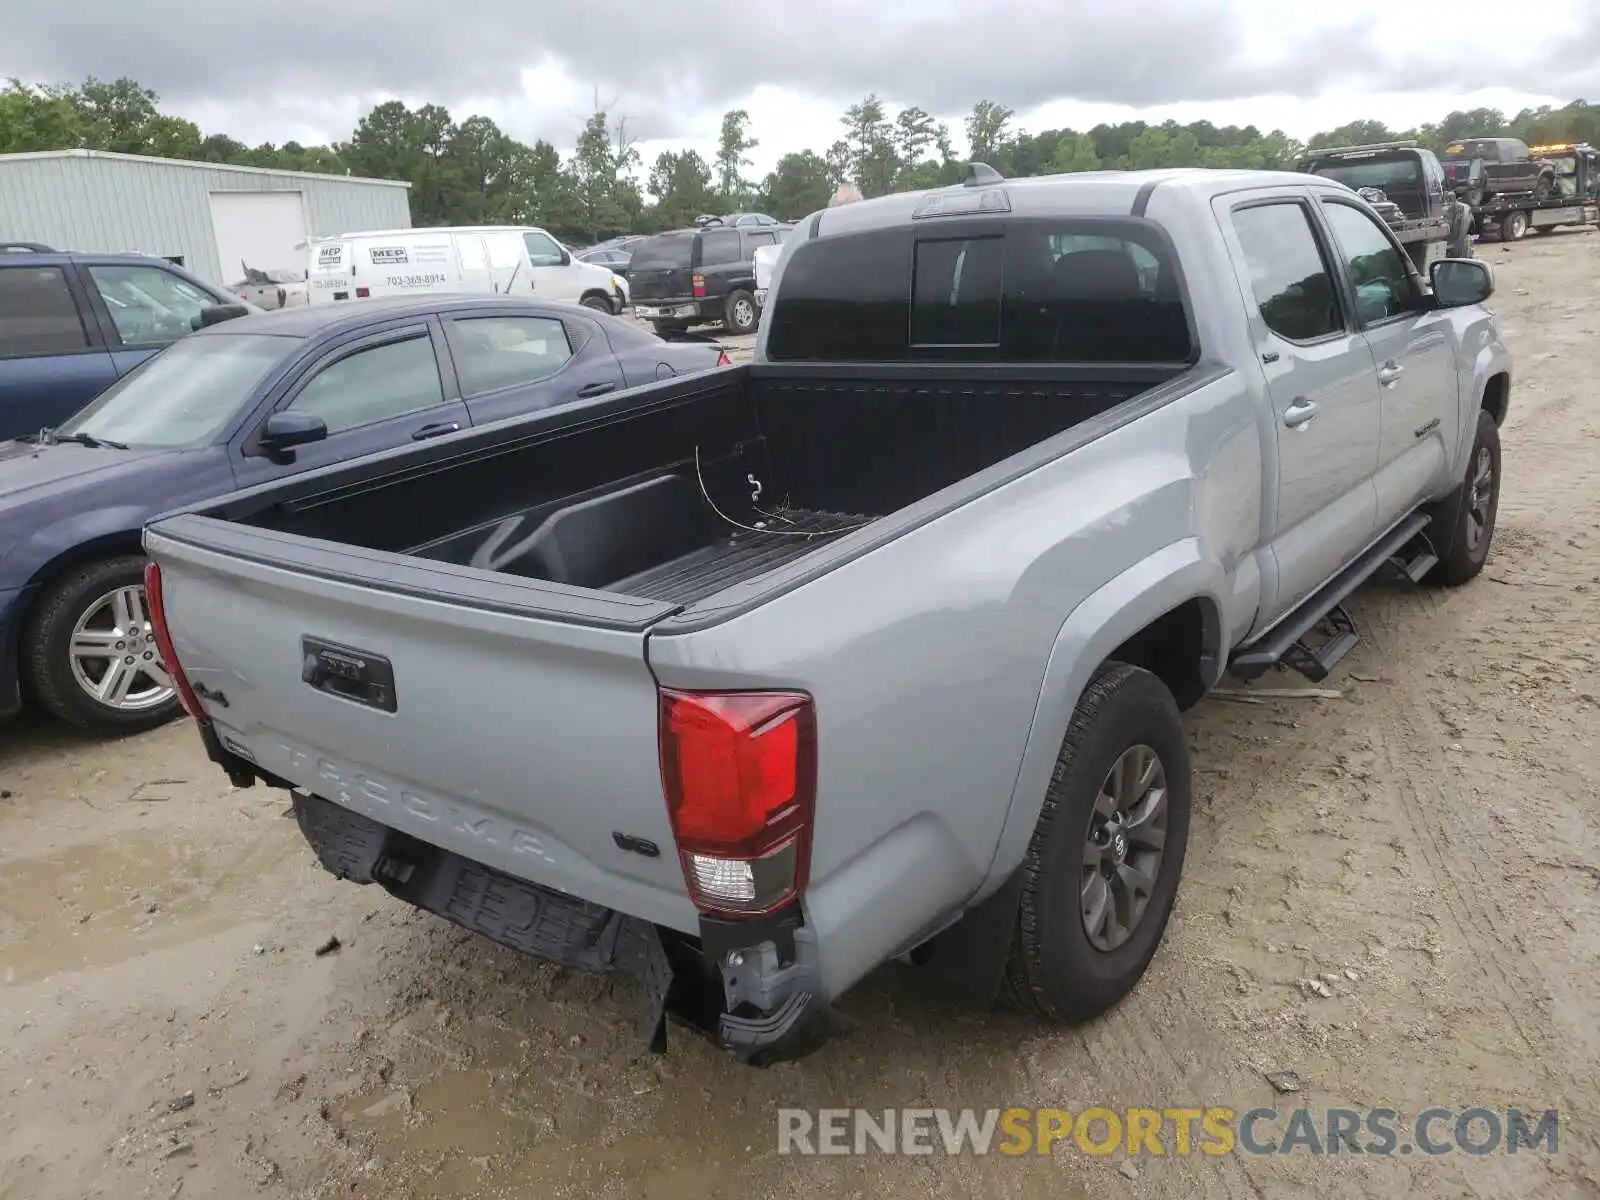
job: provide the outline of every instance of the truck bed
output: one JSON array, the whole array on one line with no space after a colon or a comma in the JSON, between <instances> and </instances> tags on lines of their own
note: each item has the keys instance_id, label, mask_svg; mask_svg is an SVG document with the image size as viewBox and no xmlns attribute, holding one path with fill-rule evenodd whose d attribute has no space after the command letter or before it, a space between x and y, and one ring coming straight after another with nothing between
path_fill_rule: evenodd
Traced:
<instances>
[{"instance_id":1,"label":"truck bed","mask_svg":"<svg viewBox=\"0 0 1600 1200\"><path fill-rule=\"evenodd\" d=\"M938 368L891 377L804 368L741 368L637 390L608 405L561 413L309 475L226 504L212 513L246 525L528 579L686 606L774 570L1133 398L1179 373L1172 367L1066 368L1047 365L1027 374Z\"/></svg>"}]
</instances>

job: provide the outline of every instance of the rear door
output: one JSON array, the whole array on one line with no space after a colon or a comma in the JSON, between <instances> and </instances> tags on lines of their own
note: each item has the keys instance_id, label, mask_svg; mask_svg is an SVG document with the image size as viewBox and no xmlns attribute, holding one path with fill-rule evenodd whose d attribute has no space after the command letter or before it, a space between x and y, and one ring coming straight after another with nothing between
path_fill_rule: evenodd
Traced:
<instances>
[{"instance_id":1,"label":"rear door","mask_svg":"<svg viewBox=\"0 0 1600 1200\"><path fill-rule=\"evenodd\" d=\"M442 318L463 397L475 425L607 394L626 386L622 370L601 329L585 317L561 314L485 313L480 310Z\"/></svg>"},{"instance_id":2,"label":"rear door","mask_svg":"<svg viewBox=\"0 0 1600 1200\"><path fill-rule=\"evenodd\" d=\"M1243 200L1225 196L1215 202L1233 260L1273 409L1278 475L1273 501L1271 544L1277 567L1277 590L1263 605L1263 628L1310 594L1360 552L1375 535L1376 505L1373 478L1377 464L1380 423L1378 383L1369 346L1348 312L1335 256L1306 193L1286 191Z\"/></svg>"},{"instance_id":3,"label":"rear door","mask_svg":"<svg viewBox=\"0 0 1600 1200\"><path fill-rule=\"evenodd\" d=\"M0 265L0 439L9 439L60 424L116 379L116 371L75 273L64 264L41 265Z\"/></svg>"},{"instance_id":4,"label":"rear door","mask_svg":"<svg viewBox=\"0 0 1600 1200\"><path fill-rule=\"evenodd\" d=\"M1333 247L1352 288L1356 322L1370 348L1375 363L1380 402L1380 440L1375 487L1379 530L1403 518L1416 504L1449 483L1447 472L1459 420L1458 383L1451 313L1429 309L1408 259L1387 229L1358 207L1335 196L1321 199L1321 210L1333 236Z\"/></svg>"},{"instance_id":5,"label":"rear door","mask_svg":"<svg viewBox=\"0 0 1600 1200\"><path fill-rule=\"evenodd\" d=\"M752 290L754 285L751 252L745 240L751 235L737 228L720 228L703 231L701 238L698 270L694 274L703 279L704 298L716 302L722 302L734 288Z\"/></svg>"},{"instance_id":6,"label":"rear door","mask_svg":"<svg viewBox=\"0 0 1600 1200\"><path fill-rule=\"evenodd\" d=\"M353 294L354 244L342 240L330 240L313 244L308 251L307 274L310 304L320 304L337 300L349 300Z\"/></svg>"},{"instance_id":7,"label":"rear door","mask_svg":"<svg viewBox=\"0 0 1600 1200\"><path fill-rule=\"evenodd\" d=\"M438 323L432 319L372 334L358 335L332 346L277 393L275 400L235 440L232 453L238 485L245 487L297 472L454 432L471 425L471 417L459 396ZM298 447L287 458L268 455L259 445L259 430L268 413L283 410L306 411L323 418L329 431L326 439Z\"/></svg>"},{"instance_id":8,"label":"rear door","mask_svg":"<svg viewBox=\"0 0 1600 1200\"><path fill-rule=\"evenodd\" d=\"M632 299L636 304L670 300L683 300L691 297L695 244L698 235L692 231L679 231L648 237L634 247L629 267L629 281Z\"/></svg>"}]
</instances>

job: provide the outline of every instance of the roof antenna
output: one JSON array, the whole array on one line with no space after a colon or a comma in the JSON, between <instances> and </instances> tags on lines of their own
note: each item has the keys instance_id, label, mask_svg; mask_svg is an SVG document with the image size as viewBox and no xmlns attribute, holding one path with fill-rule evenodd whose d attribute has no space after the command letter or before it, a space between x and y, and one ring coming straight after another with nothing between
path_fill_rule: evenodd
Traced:
<instances>
[{"instance_id":1,"label":"roof antenna","mask_svg":"<svg viewBox=\"0 0 1600 1200\"><path fill-rule=\"evenodd\" d=\"M963 185L967 187L975 187L991 185L1004 182L1004 177L997 170L985 163L979 162L971 162L967 167Z\"/></svg>"}]
</instances>

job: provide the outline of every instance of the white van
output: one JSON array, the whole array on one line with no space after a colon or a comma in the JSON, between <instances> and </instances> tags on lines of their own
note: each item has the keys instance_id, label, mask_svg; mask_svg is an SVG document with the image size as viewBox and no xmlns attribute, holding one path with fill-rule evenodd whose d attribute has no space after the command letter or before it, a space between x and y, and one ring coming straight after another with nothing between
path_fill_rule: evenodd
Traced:
<instances>
[{"instance_id":1,"label":"white van","mask_svg":"<svg viewBox=\"0 0 1600 1200\"><path fill-rule=\"evenodd\" d=\"M308 245L308 278L311 304L432 291L519 295L571 302L615 314L629 302L626 283L606 267L580 261L543 229L515 226L424 228L358 232L310 241Z\"/></svg>"}]
</instances>

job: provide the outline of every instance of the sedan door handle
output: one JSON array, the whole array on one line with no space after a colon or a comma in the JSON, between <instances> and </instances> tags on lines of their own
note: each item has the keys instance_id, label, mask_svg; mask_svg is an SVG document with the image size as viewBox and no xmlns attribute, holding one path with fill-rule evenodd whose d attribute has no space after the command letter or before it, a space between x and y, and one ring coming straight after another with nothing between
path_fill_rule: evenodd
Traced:
<instances>
[{"instance_id":1,"label":"sedan door handle","mask_svg":"<svg viewBox=\"0 0 1600 1200\"><path fill-rule=\"evenodd\" d=\"M1378 372L1378 381L1382 387L1393 387L1403 373L1404 367L1391 360L1385 364Z\"/></svg>"},{"instance_id":2,"label":"sedan door handle","mask_svg":"<svg viewBox=\"0 0 1600 1200\"><path fill-rule=\"evenodd\" d=\"M458 432L462 426L457 422L442 422L426 425L412 433L412 440L418 441Z\"/></svg>"},{"instance_id":3,"label":"sedan door handle","mask_svg":"<svg viewBox=\"0 0 1600 1200\"><path fill-rule=\"evenodd\" d=\"M598 382L586 385L580 388L577 393L578 398L590 398L606 394L616 390L617 386L614 382Z\"/></svg>"},{"instance_id":4,"label":"sedan door handle","mask_svg":"<svg viewBox=\"0 0 1600 1200\"><path fill-rule=\"evenodd\" d=\"M1290 428L1299 428L1310 422L1318 412L1318 405L1304 397L1297 397L1287 408L1283 415L1283 423Z\"/></svg>"}]
</instances>

